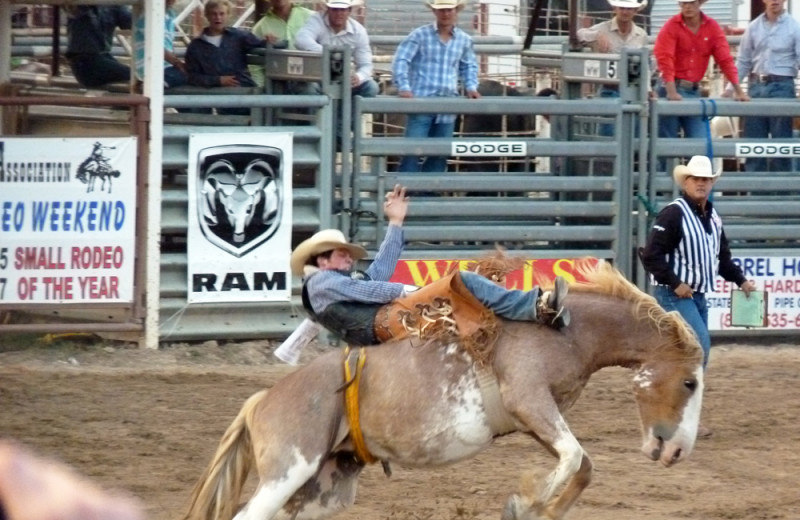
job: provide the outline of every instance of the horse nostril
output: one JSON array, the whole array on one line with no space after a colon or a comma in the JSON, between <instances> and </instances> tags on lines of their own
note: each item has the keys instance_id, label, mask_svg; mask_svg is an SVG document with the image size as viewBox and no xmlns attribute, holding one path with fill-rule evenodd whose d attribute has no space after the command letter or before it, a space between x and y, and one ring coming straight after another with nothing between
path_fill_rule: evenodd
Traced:
<instances>
[{"instance_id":1,"label":"horse nostril","mask_svg":"<svg viewBox=\"0 0 800 520\"><path fill-rule=\"evenodd\" d=\"M653 448L653 449L650 456L651 460L657 461L660 457L661 452L660 448Z\"/></svg>"},{"instance_id":2,"label":"horse nostril","mask_svg":"<svg viewBox=\"0 0 800 520\"><path fill-rule=\"evenodd\" d=\"M672 462L676 462L680 459L682 452L681 448L677 449L673 455L672 460Z\"/></svg>"}]
</instances>

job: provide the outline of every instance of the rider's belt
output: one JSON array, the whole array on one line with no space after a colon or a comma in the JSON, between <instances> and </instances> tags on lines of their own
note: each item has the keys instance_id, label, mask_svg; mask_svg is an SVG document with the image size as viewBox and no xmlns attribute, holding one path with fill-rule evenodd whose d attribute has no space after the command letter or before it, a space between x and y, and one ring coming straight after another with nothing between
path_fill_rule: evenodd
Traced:
<instances>
[{"instance_id":1,"label":"rider's belt","mask_svg":"<svg viewBox=\"0 0 800 520\"><path fill-rule=\"evenodd\" d=\"M688 80L680 79L675 78L675 83L676 87L685 89L690 90L697 90L700 86L700 82L692 82Z\"/></svg>"},{"instance_id":2,"label":"rider's belt","mask_svg":"<svg viewBox=\"0 0 800 520\"><path fill-rule=\"evenodd\" d=\"M452 306L452 317L457 325L457 332L460 337L468 337L475 333L486 324L487 314L491 314L464 285L459 273L456 271L418 290L381 307L378 311L375 321L375 334L379 341L384 342L393 338L398 339L408 336L410 332L408 326L409 321L419 323L419 314L425 306L429 306L437 301L447 301L448 305Z\"/></svg>"},{"instance_id":3,"label":"rider's belt","mask_svg":"<svg viewBox=\"0 0 800 520\"><path fill-rule=\"evenodd\" d=\"M778 82L789 81L793 81L795 77L791 76L776 75L768 74L749 74L749 82L766 83Z\"/></svg>"}]
</instances>

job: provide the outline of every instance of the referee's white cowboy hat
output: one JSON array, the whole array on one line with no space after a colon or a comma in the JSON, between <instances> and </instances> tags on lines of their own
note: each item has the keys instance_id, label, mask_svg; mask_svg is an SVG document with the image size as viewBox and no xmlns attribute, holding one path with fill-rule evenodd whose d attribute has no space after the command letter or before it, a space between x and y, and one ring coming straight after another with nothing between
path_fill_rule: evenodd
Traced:
<instances>
[{"instance_id":1,"label":"referee's white cowboy hat","mask_svg":"<svg viewBox=\"0 0 800 520\"><path fill-rule=\"evenodd\" d=\"M635 0L608 0L608 2L611 6L615 7L633 9L641 9L647 6L647 0L642 1L644 2L639 2Z\"/></svg>"},{"instance_id":2,"label":"referee's white cowboy hat","mask_svg":"<svg viewBox=\"0 0 800 520\"><path fill-rule=\"evenodd\" d=\"M688 176L698 177L709 178L714 182L720 177L721 171L714 171L711 160L707 156L697 155L692 157L686 165L679 165L674 168L673 173L674 181L681 187Z\"/></svg>"},{"instance_id":3,"label":"referee's white cowboy hat","mask_svg":"<svg viewBox=\"0 0 800 520\"><path fill-rule=\"evenodd\" d=\"M426 0L426 5L432 9L436 10L439 9L455 9L459 10L463 8L465 4L463 0Z\"/></svg>"},{"instance_id":4,"label":"referee's white cowboy hat","mask_svg":"<svg viewBox=\"0 0 800 520\"><path fill-rule=\"evenodd\" d=\"M340 248L348 250L353 260L359 260L367 256L367 251L362 247L355 244L349 243L342 232L336 229L325 229L316 233L311 237L299 244L291 254L290 265L293 274L299 276L304 275L304 267L310 258L317 255Z\"/></svg>"}]
</instances>

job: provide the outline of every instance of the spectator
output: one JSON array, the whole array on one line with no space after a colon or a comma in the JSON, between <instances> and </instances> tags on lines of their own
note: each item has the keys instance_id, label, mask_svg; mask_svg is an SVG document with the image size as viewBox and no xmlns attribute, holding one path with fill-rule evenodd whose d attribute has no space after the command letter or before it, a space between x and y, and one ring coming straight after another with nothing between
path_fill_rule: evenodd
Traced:
<instances>
[{"instance_id":1,"label":"spectator","mask_svg":"<svg viewBox=\"0 0 800 520\"><path fill-rule=\"evenodd\" d=\"M311 14L305 24L296 34L295 45L297 49L307 51L322 52L324 46L332 48L351 48L353 53L354 70L350 79L353 96L375 97L379 89L377 83L372 79L373 67L373 58L368 35L365 28L359 22L349 17L355 0L329 0L326 4L326 11Z\"/></svg>"},{"instance_id":2,"label":"spectator","mask_svg":"<svg viewBox=\"0 0 800 520\"><path fill-rule=\"evenodd\" d=\"M187 81L186 76L186 70L183 61L174 54L174 36L176 28L176 17L172 8L177 0L165 0L164 54L164 89L185 85ZM134 32L134 50L136 66L136 76L139 81L144 81L145 27L145 18L143 14L136 21Z\"/></svg>"},{"instance_id":3,"label":"spectator","mask_svg":"<svg viewBox=\"0 0 800 520\"><path fill-rule=\"evenodd\" d=\"M0 518L10 520L46 520L69 519L122 520L140 520L144 518L140 505L127 497L110 495L75 473L63 464L41 458L14 442L0 439Z\"/></svg>"},{"instance_id":4,"label":"spectator","mask_svg":"<svg viewBox=\"0 0 800 520\"><path fill-rule=\"evenodd\" d=\"M71 70L80 85L86 88L99 88L109 83L130 81L130 68L116 60L111 53L114 35L116 28L127 30L132 28L132 16L129 8L120 6L98 6L87 5L68 8L69 16L67 24L68 40L66 56L70 63Z\"/></svg>"},{"instance_id":5,"label":"spectator","mask_svg":"<svg viewBox=\"0 0 800 520\"><path fill-rule=\"evenodd\" d=\"M587 28L582 28L577 31L577 36L582 43L591 45L592 51L600 53L621 53L623 49L639 49L647 44L647 32L633 22L634 16L644 5L634 0L608 0L613 9L614 15L610 20L604 21ZM602 85L598 92L598 96L602 98L619 98L619 85ZM602 124L599 129L600 135L613 136L614 124Z\"/></svg>"},{"instance_id":6,"label":"spectator","mask_svg":"<svg viewBox=\"0 0 800 520\"><path fill-rule=\"evenodd\" d=\"M577 31L577 36L581 42L590 44L593 51L600 53L619 53L624 49L638 49L647 44L647 32L632 21L643 5L635 0L608 0L615 15L610 20L604 21L587 28L582 28Z\"/></svg>"},{"instance_id":7,"label":"spectator","mask_svg":"<svg viewBox=\"0 0 800 520\"><path fill-rule=\"evenodd\" d=\"M206 87L252 87L256 86L248 70L246 55L252 49L265 46L267 41L248 32L230 27L226 25L230 11L230 4L228 0L210 0L205 4L204 12L208 25L200 36L192 40L186 51L186 67L189 84Z\"/></svg>"},{"instance_id":8,"label":"spectator","mask_svg":"<svg viewBox=\"0 0 800 520\"><path fill-rule=\"evenodd\" d=\"M482 97L478 91L478 67L471 37L455 25L457 14L465 6L460 0L432 0L427 3L436 21L413 30L398 46L393 62L393 77L400 97L409 99L417 97L454 97L459 95L458 80L460 76L468 98L475 99ZM407 120L405 136L412 138L447 138L453 135L455 114L409 114ZM421 165L418 156L404 156L399 167L400 172L445 172L447 168L447 157L427 157Z\"/></svg>"},{"instance_id":9,"label":"spectator","mask_svg":"<svg viewBox=\"0 0 800 520\"><path fill-rule=\"evenodd\" d=\"M678 164L673 173L674 180L684 194L660 211L654 223L645 247L640 253L642 263L656 285L655 296L659 304L667 311L677 311L694 331L704 351L704 367L707 366L710 349L710 338L708 330L708 309L705 294L713 290L716 276L721 275L724 279L735 283L748 295L756 288L754 282L747 280L739 267L734 263L720 217L709 198L714 182L720 177L720 171L714 172L711 161L706 156L693 156L686 166ZM698 431L698 437L711 436L711 429L701 425Z\"/></svg>"},{"instance_id":10,"label":"spectator","mask_svg":"<svg viewBox=\"0 0 800 520\"><path fill-rule=\"evenodd\" d=\"M800 64L800 25L785 9L785 0L763 0L766 10L749 24L742 38L737 59L738 76L740 81L748 77L748 93L751 98L795 98L794 80L797 75ZM793 117L761 116L748 116L744 120L743 136L747 138L791 138L793 134ZM751 158L746 160L745 169L750 172L791 171L791 158Z\"/></svg>"},{"instance_id":11,"label":"spectator","mask_svg":"<svg viewBox=\"0 0 800 520\"><path fill-rule=\"evenodd\" d=\"M296 35L306 22L313 11L304 7L295 4L290 0L271 0L269 9L266 13L252 28L253 34L259 37L265 38L268 43L277 48L295 49L295 39ZM250 65L250 72L256 83L260 86L264 86L264 67L255 65Z\"/></svg>"},{"instance_id":12,"label":"spectator","mask_svg":"<svg viewBox=\"0 0 800 520\"><path fill-rule=\"evenodd\" d=\"M749 99L739 84L737 70L726 39L725 33L716 21L702 12L700 7L704 0L678 0L681 12L669 19L659 32L655 43L654 52L660 74L660 80L657 89L658 96L672 101L700 98L700 83L704 76L712 55L725 76L732 85L737 100L744 101ZM670 116L659 118L659 137L678 137L679 128L683 129L684 137L693 138L706 137L705 124L700 116Z\"/></svg>"}]
</instances>

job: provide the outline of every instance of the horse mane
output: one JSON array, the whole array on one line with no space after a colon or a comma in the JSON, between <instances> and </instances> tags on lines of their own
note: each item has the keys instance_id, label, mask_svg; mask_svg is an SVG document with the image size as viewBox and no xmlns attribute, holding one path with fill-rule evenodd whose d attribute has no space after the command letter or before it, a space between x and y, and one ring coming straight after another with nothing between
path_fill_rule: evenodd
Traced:
<instances>
[{"instance_id":1,"label":"horse mane","mask_svg":"<svg viewBox=\"0 0 800 520\"><path fill-rule=\"evenodd\" d=\"M685 349L687 355L699 355L700 348L697 338L692 330L676 311L667 312L659 305L654 297L642 291L609 263L603 260L591 258L585 258L578 261L576 266L577 272L585 278L587 282L577 282L570 285L570 291L603 294L628 301L634 303L634 313L642 319L650 320L659 332L671 339L667 345Z\"/></svg>"}]
</instances>

